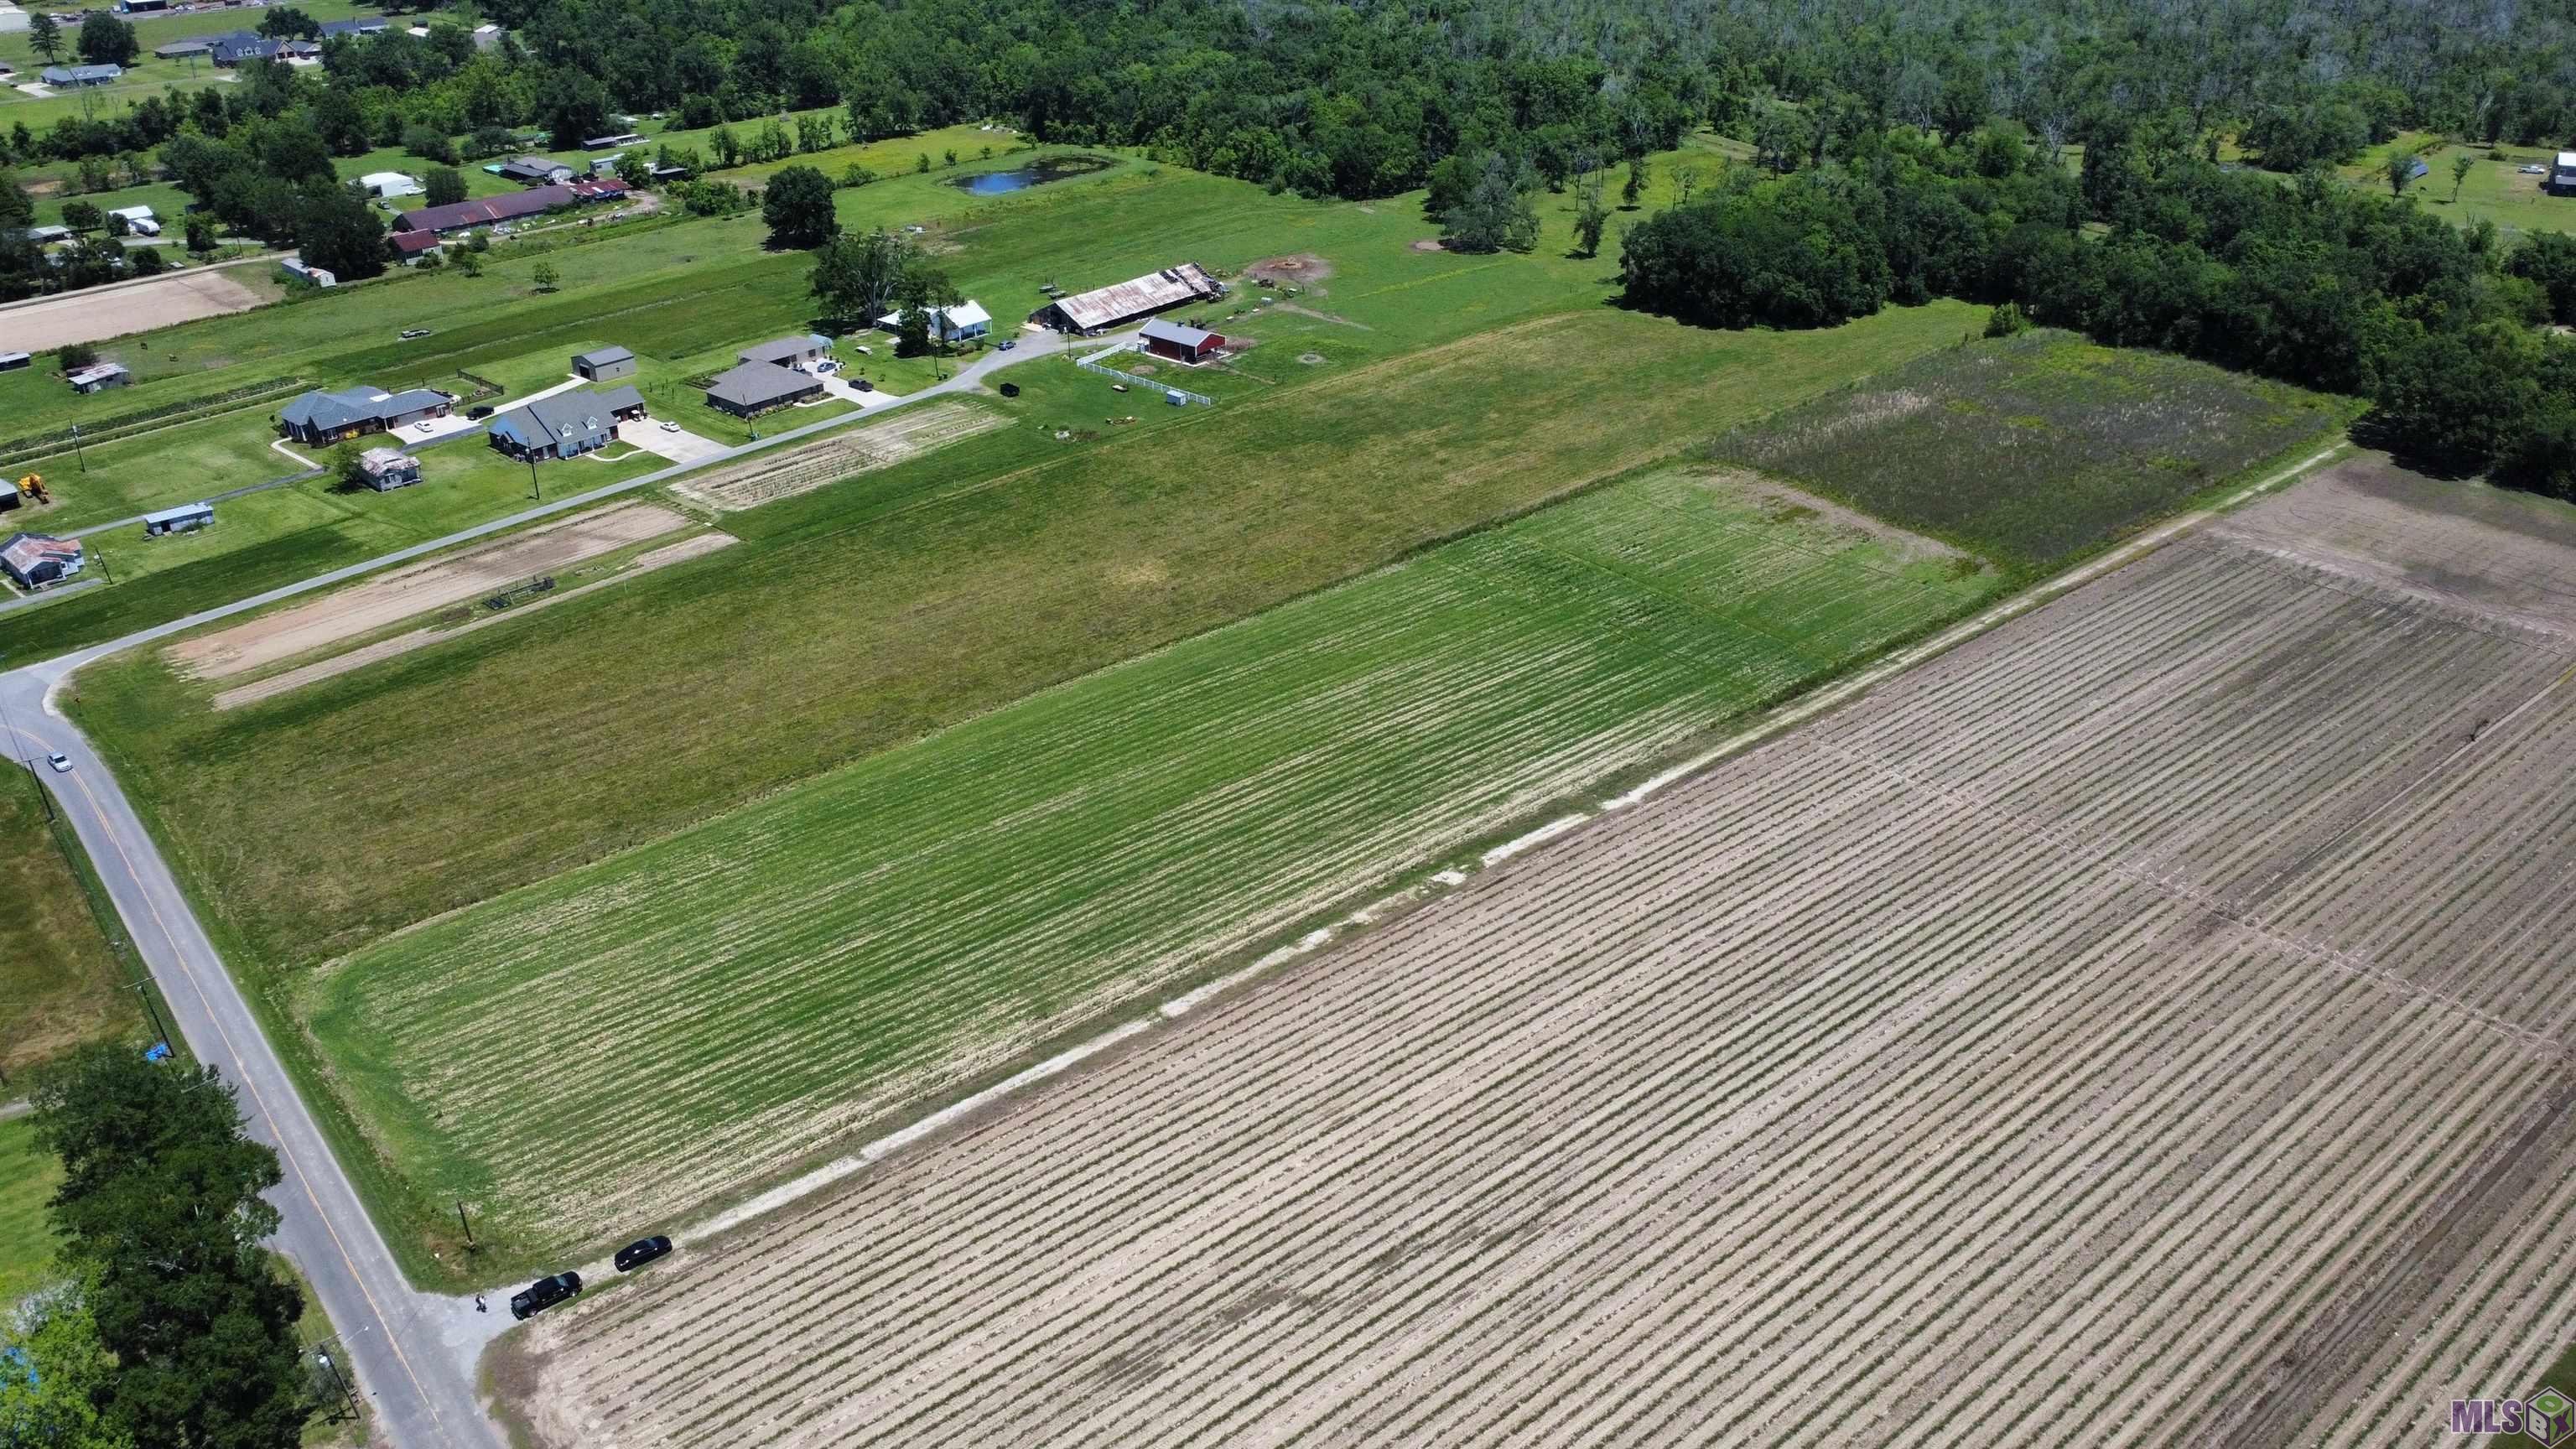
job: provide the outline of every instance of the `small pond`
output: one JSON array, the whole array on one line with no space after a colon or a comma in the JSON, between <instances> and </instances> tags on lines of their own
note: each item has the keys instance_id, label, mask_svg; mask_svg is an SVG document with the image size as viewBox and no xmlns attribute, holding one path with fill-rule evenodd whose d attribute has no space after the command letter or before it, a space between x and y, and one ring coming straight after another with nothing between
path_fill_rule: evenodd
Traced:
<instances>
[{"instance_id":1,"label":"small pond","mask_svg":"<svg viewBox=\"0 0 2576 1449\"><path fill-rule=\"evenodd\" d=\"M1112 158L1087 155L1068 155L1045 158L1025 167L973 174L952 179L947 183L976 196L998 195L1105 170L1116 164Z\"/></svg>"}]
</instances>

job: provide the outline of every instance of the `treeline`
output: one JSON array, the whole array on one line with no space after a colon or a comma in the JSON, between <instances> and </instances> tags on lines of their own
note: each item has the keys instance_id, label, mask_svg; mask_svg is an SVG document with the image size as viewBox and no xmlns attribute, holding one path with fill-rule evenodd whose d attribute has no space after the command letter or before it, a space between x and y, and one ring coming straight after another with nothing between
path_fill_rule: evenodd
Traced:
<instances>
[{"instance_id":1,"label":"treeline","mask_svg":"<svg viewBox=\"0 0 2576 1449\"><path fill-rule=\"evenodd\" d=\"M278 1211L261 1196L282 1181L275 1152L245 1138L232 1089L211 1070L147 1060L129 1046L97 1046L43 1071L34 1092L36 1144L59 1159L64 1175L48 1206L61 1278L0 1322L0 1443L58 1449L145 1449L149 1446L227 1446L231 1449L294 1449L324 1399L296 1338L302 1298L263 1244L278 1228Z\"/></svg>"},{"instance_id":2,"label":"treeline","mask_svg":"<svg viewBox=\"0 0 2576 1449\"><path fill-rule=\"evenodd\" d=\"M2034 321L2080 330L2106 343L2172 350L2307 385L2372 398L2377 439L2419 462L2576 497L2576 348L2547 334L2550 323L2576 322L2576 242L2552 235L2507 244L2487 223L2458 229L2405 200L2381 199L2310 170L2292 181L2214 165L2181 123L2151 126L2087 150L2080 180L2047 163L2016 136L1988 129L1952 145L1918 135L1870 135L1827 164L1772 177L1741 168L1703 197L1632 227L1622 245L1623 294L1632 305L1709 325L1817 326L1867 314L1887 303L1944 294L1997 304L1997 331Z\"/></svg>"}]
</instances>

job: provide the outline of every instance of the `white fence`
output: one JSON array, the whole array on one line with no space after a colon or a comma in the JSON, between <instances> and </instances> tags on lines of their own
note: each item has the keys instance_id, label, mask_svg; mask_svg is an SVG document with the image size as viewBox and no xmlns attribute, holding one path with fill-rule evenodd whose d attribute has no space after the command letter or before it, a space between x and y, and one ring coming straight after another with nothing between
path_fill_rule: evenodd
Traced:
<instances>
[{"instance_id":1,"label":"white fence","mask_svg":"<svg viewBox=\"0 0 2576 1449\"><path fill-rule=\"evenodd\" d=\"M1102 363L1103 359L1127 353L1142 353L1145 349L1141 343L1131 343L1105 349L1075 359L1077 366L1129 384L1134 387L1154 389L1167 394L1177 394L1193 405L1215 406L1215 400L1211 397L1150 378L1126 372Z\"/></svg>"}]
</instances>

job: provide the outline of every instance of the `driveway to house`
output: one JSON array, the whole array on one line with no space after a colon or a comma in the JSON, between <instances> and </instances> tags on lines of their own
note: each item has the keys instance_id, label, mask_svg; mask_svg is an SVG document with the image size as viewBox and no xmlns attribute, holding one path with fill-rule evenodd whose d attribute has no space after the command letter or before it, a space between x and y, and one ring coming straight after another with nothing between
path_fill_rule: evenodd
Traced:
<instances>
[{"instance_id":1,"label":"driveway to house","mask_svg":"<svg viewBox=\"0 0 2576 1449\"><path fill-rule=\"evenodd\" d=\"M621 425L617 433L621 441L676 463L689 464L701 463L724 452L726 445L719 441L681 429L666 431L662 421L649 418Z\"/></svg>"},{"instance_id":2,"label":"driveway to house","mask_svg":"<svg viewBox=\"0 0 2576 1449\"><path fill-rule=\"evenodd\" d=\"M252 1134L278 1150L285 1180L270 1196L282 1215L274 1244L302 1269L335 1328L347 1366L374 1409L384 1442L400 1449L502 1449L506 1441L478 1398L477 1367L484 1346L512 1323L498 1306L478 1314L472 1297L419 1293L405 1277L137 813L100 757L59 708L56 693L76 670L100 658L462 544L667 481L696 469L795 442L874 415L852 411L608 485L0 675L0 714L8 721L7 750L50 787L171 1009L175 1028L198 1060L217 1067L236 1088ZM975 388L993 371L1053 354L1043 346L987 353L942 383L892 399L875 411ZM56 751L71 758L73 771L56 775L35 762Z\"/></svg>"}]
</instances>

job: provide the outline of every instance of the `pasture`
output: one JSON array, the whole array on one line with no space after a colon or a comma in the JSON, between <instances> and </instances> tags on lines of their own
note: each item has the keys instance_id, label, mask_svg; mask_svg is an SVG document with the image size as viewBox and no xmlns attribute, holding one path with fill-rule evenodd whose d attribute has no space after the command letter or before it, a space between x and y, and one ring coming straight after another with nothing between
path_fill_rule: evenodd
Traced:
<instances>
[{"instance_id":1,"label":"pasture","mask_svg":"<svg viewBox=\"0 0 2576 1449\"><path fill-rule=\"evenodd\" d=\"M35 1147L31 1118L0 1119L0 1317L9 1314L21 1297L41 1285L50 1272L54 1251L54 1238L46 1216L46 1204L62 1173L58 1161Z\"/></svg>"},{"instance_id":2,"label":"pasture","mask_svg":"<svg viewBox=\"0 0 2576 1449\"><path fill-rule=\"evenodd\" d=\"M2544 189L2546 174L2524 174L2525 165L2550 166L2557 152L2550 145L2465 145L2426 132L2404 131L2388 142L2372 147L2339 173L2351 186L2386 197L2389 193L2383 169L2388 155L2401 154L2420 157L2429 167L2429 174L2412 182L2405 193L2432 214L2462 225L2488 220L2504 233L2576 231L2576 197L2553 196ZM2455 188L2451 173L2453 159L2468 156L2472 168Z\"/></svg>"},{"instance_id":3,"label":"pasture","mask_svg":"<svg viewBox=\"0 0 2576 1449\"><path fill-rule=\"evenodd\" d=\"M2109 1443L2424 1443L2452 1398L2506 1391L2558 1346L2576 1291L2559 1264L2576 1216L2565 1034L2575 1022L2566 753L2576 742L2576 524L2563 509L2414 480L2362 462L2167 547L1820 720L1495 870L1337 951L1204 1004L1166 1029L506 1342L496 1374L539 1443L1742 1443L1800 1437L1851 1444Z\"/></svg>"},{"instance_id":4,"label":"pasture","mask_svg":"<svg viewBox=\"0 0 2576 1449\"><path fill-rule=\"evenodd\" d=\"M1993 577L1933 546L1838 524L1782 492L1703 473L1660 471L1602 489L867 760L735 813L396 936L312 977L304 1012L344 1086L419 1192L469 1197L488 1240L531 1254L599 1240L739 1189L915 1097L975 1080L1072 1023L1188 973L1604 774L1652 757L1985 596ZM524 1046L595 1001L655 1003L590 1024L582 1051L531 1058Z\"/></svg>"},{"instance_id":5,"label":"pasture","mask_svg":"<svg viewBox=\"0 0 2576 1449\"><path fill-rule=\"evenodd\" d=\"M2168 355L2106 348L2065 332L2041 331L1926 357L1800 407L1731 430L1716 440L1712 456L1793 480L1890 521L1941 537L1996 561L2032 568L2050 568L2177 509L2197 494L2272 457L2311 445L2353 416L2354 403Z\"/></svg>"}]
</instances>

